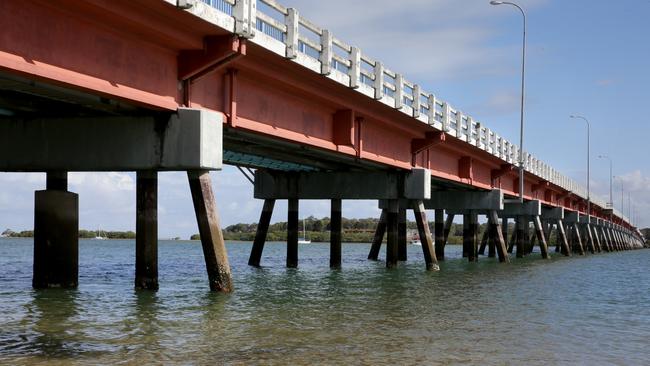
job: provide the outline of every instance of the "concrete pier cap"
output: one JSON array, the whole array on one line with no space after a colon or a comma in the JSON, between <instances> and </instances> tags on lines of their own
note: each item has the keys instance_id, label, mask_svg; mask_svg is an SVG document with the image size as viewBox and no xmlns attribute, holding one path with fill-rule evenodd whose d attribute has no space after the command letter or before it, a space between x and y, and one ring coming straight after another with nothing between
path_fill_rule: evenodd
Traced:
<instances>
[{"instance_id":1,"label":"concrete pier cap","mask_svg":"<svg viewBox=\"0 0 650 366\"><path fill-rule=\"evenodd\" d=\"M474 213L486 213L492 210L501 211L504 207L504 196L503 191L497 189L489 191L469 191L453 190L445 191L431 191L429 199L423 199L424 208L428 210L435 209L445 209L448 213L461 214L470 211L477 211ZM413 199L402 199L400 202L400 208L407 208L412 207ZM387 208L387 203L384 201L379 201L379 208Z\"/></svg>"},{"instance_id":2,"label":"concrete pier cap","mask_svg":"<svg viewBox=\"0 0 650 366\"><path fill-rule=\"evenodd\" d=\"M179 108L176 113L168 113L139 117L122 116L106 117L43 118L33 119L0 118L0 171L12 172L75 171L137 171L141 170L160 171L216 170L222 169L222 135L223 116L219 113L202 109Z\"/></svg>"},{"instance_id":3,"label":"concrete pier cap","mask_svg":"<svg viewBox=\"0 0 650 366\"><path fill-rule=\"evenodd\" d=\"M337 171L327 172L284 172L259 169L255 172L254 197L258 199L345 199L352 200L375 199L405 199L422 200L429 199L431 194L431 175L428 169L414 169L409 172L379 171L363 172L341 172Z\"/></svg>"}]
</instances>

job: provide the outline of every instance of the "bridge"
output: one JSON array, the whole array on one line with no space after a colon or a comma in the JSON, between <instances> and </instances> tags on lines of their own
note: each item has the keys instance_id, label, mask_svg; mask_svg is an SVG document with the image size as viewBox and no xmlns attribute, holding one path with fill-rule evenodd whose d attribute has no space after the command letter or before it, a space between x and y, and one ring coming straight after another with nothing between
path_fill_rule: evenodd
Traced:
<instances>
[{"instance_id":1,"label":"bridge","mask_svg":"<svg viewBox=\"0 0 650 366\"><path fill-rule=\"evenodd\" d=\"M414 210L427 270L437 270L454 217L463 217L463 253L472 262L488 248L488 255L506 263L514 250L518 258L531 254L537 244L542 258L549 258L549 238L555 229L556 251L566 255L618 251L644 247L641 234L620 211L589 195L584 188L538 158L524 152L523 202L519 202L518 147L459 109L442 100L394 70L301 16L297 9L284 7L273 0L59 0L1 1L0 6L0 119L0 172L47 172L46 189L35 192L34 288L78 286L78 195L68 191L67 173L75 171L137 171L136 288L158 289L157 238L157 171L185 171L188 175L211 290L227 292L232 290L232 279L209 174L226 164L238 166L254 184L255 197L265 201L249 262L259 267L269 222L276 200L288 200L287 267L298 266L298 213L300 200L331 199L331 267L341 266L341 200L376 199L382 212L368 259L377 260L383 239L387 238L385 265L393 267L406 258L406 210ZM479 241L478 226L480 215L486 216L490 227ZM433 234L429 227L426 210L434 210ZM515 228L509 232L509 220L514 220Z\"/></svg>"}]
</instances>

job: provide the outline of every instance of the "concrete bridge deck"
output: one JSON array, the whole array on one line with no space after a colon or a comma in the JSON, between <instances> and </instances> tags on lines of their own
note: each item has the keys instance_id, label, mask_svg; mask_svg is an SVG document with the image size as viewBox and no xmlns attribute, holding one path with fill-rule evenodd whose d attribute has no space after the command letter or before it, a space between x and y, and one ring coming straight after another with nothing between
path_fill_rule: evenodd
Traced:
<instances>
[{"instance_id":1,"label":"concrete bridge deck","mask_svg":"<svg viewBox=\"0 0 650 366\"><path fill-rule=\"evenodd\" d=\"M444 230L427 233L425 209L436 209L436 226L445 225L438 210L447 209L450 217L463 214L468 223L467 248L469 259L476 258L475 216L485 213L493 227L489 240L505 262L507 249L499 219L507 219L506 198L518 195L519 179L515 171L519 148L465 113L336 37L328 30L303 19L298 10L284 7L273 0L133 0L133 1L78 0L3 2L0 5L0 20L6 29L0 35L0 171L48 171L48 189L59 193L43 194L36 213L42 208L46 213L36 226L36 244L57 233L58 221L74 226L76 215L60 218L52 205L53 200L73 208L76 197L60 193L66 192L65 171L138 171L139 268L147 274L137 282L154 288L156 170L180 170L188 172L213 289L229 288L229 272L207 171L220 169L223 163L260 169L256 177L256 192L262 175L273 175L271 182L281 188L283 182L295 185L295 191L260 191L258 197L266 199L265 212L271 212L275 199L290 199L290 217L296 216L297 200L315 197L333 199L333 214L340 215L340 199L386 199L384 224L387 225L392 263L397 259L399 217L405 209L414 209L421 225L421 237L444 239ZM581 235L588 239L588 251L639 246L641 237L623 214L592 197L590 212L587 212L587 190L529 153L525 153L524 198L541 208L532 213L522 207L509 209L521 224L514 240L522 256L528 224L533 222L538 241L546 246L544 235L554 225L563 232L564 210L574 222L562 251L569 254L574 241L578 244ZM497 205L473 205L496 189L502 200ZM423 248L431 269L436 259L432 238ZM562 208L563 214L551 218L542 215L542 209ZM329 195L322 184L315 184L316 175L330 183ZM439 194L458 198L433 205ZM263 248L263 231L256 240L258 253ZM356 185L366 188L381 184L380 189L348 189ZM74 230L58 241L72 241ZM291 254L297 250L290 235ZM574 245L576 251L585 252L583 245Z\"/></svg>"}]
</instances>

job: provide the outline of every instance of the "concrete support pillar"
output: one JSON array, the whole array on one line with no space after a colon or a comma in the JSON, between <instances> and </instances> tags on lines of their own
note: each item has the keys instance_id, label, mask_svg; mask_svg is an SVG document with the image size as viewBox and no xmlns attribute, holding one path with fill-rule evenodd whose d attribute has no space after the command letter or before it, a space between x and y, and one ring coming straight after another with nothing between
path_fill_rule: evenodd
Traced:
<instances>
[{"instance_id":1,"label":"concrete support pillar","mask_svg":"<svg viewBox=\"0 0 650 366\"><path fill-rule=\"evenodd\" d=\"M525 218L524 235L524 256L528 255L528 254L532 253L532 242L530 232L530 221L528 217Z\"/></svg>"},{"instance_id":2,"label":"concrete support pillar","mask_svg":"<svg viewBox=\"0 0 650 366\"><path fill-rule=\"evenodd\" d=\"M463 214L463 241L462 254L463 258L467 258L471 249L473 242L471 236L471 219L470 214Z\"/></svg>"},{"instance_id":3,"label":"concrete support pillar","mask_svg":"<svg viewBox=\"0 0 650 366\"><path fill-rule=\"evenodd\" d=\"M438 260L444 260L444 229L445 225L444 220L444 209L435 209L434 216L434 225L435 247L435 255Z\"/></svg>"},{"instance_id":4,"label":"concrete support pillar","mask_svg":"<svg viewBox=\"0 0 650 366\"><path fill-rule=\"evenodd\" d=\"M526 233L528 230L528 220L522 216L520 216L515 219L516 225L516 258L524 258L525 245Z\"/></svg>"},{"instance_id":5,"label":"concrete support pillar","mask_svg":"<svg viewBox=\"0 0 650 366\"><path fill-rule=\"evenodd\" d=\"M46 173L46 190L63 191L67 191L68 187L68 173L64 171L51 171Z\"/></svg>"},{"instance_id":6,"label":"concrete support pillar","mask_svg":"<svg viewBox=\"0 0 650 366\"><path fill-rule=\"evenodd\" d=\"M299 225L299 199L288 199L288 210L287 233L287 248L286 267L291 268L298 268L298 247Z\"/></svg>"},{"instance_id":7,"label":"concrete support pillar","mask_svg":"<svg viewBox=\"0 0 650 366\"><path fill-rule=\"evenodd\" d=\"M388 211L387 209L383 209L377 226L371 247L368 257L369 260L377 261L380 250L386 230L387 224L387 217Z\"/></svg>"},{"instance_id":8,"label":"concrete support pillar","mask_svg":"<svg viewBox=\"0 0 650 366\"><path fill-rule=\"evenodd\" d=\"M78 195L67 191L67 173L47 173L47 190L35 192L34 237L34 261L32 286L37 289L57 287L68 288L76 288L78 284Z\"/></svg>"},{"instance_id":9,"label":"concrete support pillar","mask_svg":"<svg viewBox=\"0 0 650 366\"><path fill-rule=\"evenodd\" d=\"M488 238L488 258L492 258L496 257L496 244L498 240L498 231L502 231L501 230L498 219L496 223L491 223L491 220L489 220L489 214L488 216L488 222L487 226Z\"/></svg>"},{"instance_id":10,"label":"concrete support pillar","mask_svg":"<svg viewBox=\"0 0 650 366\"><path fill-rule=\"evenodd\" d=\"M398 236L398 261L407 261L407 214L406 209L399 209Z\"/></svg>"},{"instance_id":11,"label":"concrete support pillar","mask_svg":"<svg viewBox=\"0 0 650 366\"><path fill-rule=\"evenodd\" d=\"M539 216L535 216L533 220L535 230L541 253L543 259L548 259L549 257L547 244L542 225Z\"/></svg>"},{"instance_id":12,"label":"concrete support pillar","mask_svg":"<svg viewBox=\"0 0 650 366\"><path fill-rule=\"evenodd\" d=\"M399 200L388 200L387 225L386 224L387 235L386 262L386 268L392 268L397 266L398 258L398 248L399 204Z\"/></svg>"},{"instance_id":13,"label":"concrete support pillar","mask_svg":"<svg viewBox=\"0 0 650 366\"><path fill-rule=\"evenodd\" d=\"M211 180L209 175L209 171L188 171L188 178L200 235L206 265L210 288L212 291L230 293L233 289L232 278L227 253L220 224L216 203L212 189Z\"/></svg>"},{"instance_id":14,"label":"concrete support pillar","mask_svg":"<svg viewBox=\"0 0 650 366\"><path fill-rule=\"evenodd\" d=\"M330 244L330 268L341 268L341 260L342 252L341 254L342 240L342 199L331 199Z\"/></svg>"},{"instance_id":15,"label":"concrete support pillar","mask_svg":"<svg viewBox=\"0 0 650 366\"><path fill-rule=\"evenodd\" d=\"M435 270L439 270L434 249L433 239L429 227L425 209L422 201L418 201L413 208L415 216L416 225L417 225L427 271Z\"/></svg>"},{"instance_id":16,"label":"concrete support pillar","mask_svg":"<svg viewBox=\"0 0 650 366\"><path fill-rule=\"evenodd\" d=\"M158 184L156 171L138 171L136 174L136 242L135 277L135 288L139 289L158 290L158 241L157 208Z\"/></svg>"},{"instance_id":17,"label":"concrete support pillar","mask_svg":"<svg viewBox=\"0 0 650 366\"><path fill-rule=\"evenodd\" d=\"M270 224L275 204L275 199L265 199L256 232L248 263L251 266L259 267Z\"/></svg>"},{"instance_id":18,"label":"concrete support pillar","mask_svg":"<svg viewBox=\"0 0 650 366\"><path fill-rule=\"evenodd\" d=\"M470 262L478 262L478 215L472 212L472 213L464 215L463 246L463 251L467 257Z\"/></svg>"}]
</instances>

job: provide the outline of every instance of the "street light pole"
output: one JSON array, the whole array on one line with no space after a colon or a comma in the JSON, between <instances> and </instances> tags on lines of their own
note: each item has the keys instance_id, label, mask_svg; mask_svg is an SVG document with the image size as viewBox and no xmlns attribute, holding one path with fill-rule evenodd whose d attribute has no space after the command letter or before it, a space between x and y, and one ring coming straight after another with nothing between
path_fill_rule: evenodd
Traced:
<instances>
[{"instance_id":1,"label":"street light pole","mask_svg":"<svg viewBox=\"0 0 650 366\"><path fill-rule=\"evenodd\" d=\"M524 117L525 95L525 83L526 37L526 15L523 9L518 5L512 2L504 1L493 1L489 1L491 5L510 5L516 7L521 13L523 17L523 39L522 56L521 79L521 97L520 120L520 133L519 156L519 200L522 204L524 201L524 152L523 148L524 144Z\"/></svg>"},{"instance_id":2,"label":"street light pole","mask_svg":"<svg viewBox=\"0 0 650 366\"><path fill-rule=\"evenodd\" d=\"M612 182L613 178L613 164L612 160L609 156L603 155L599 155L598 158L605 159L609 160L610 172L610 202L609 202L612 209L614 207L613 200Z\"/></svg>"},{"instance_id":3,"label":"street light pole","mask_svg":"<svg viewBox=\"0 0 650 366\"><path fill-rule=\"evenodd\" d=\"M591 214L590 209L590 124L587 118L577 115L571 115L570 118L577 119L581 119L585 121L587 125L587 215L589 219Z\"/></svg>"},{"instance_id":4,"label":"street light pole","mask_svg":"<svg viewBox=\"0 0 650 366\"><path fill-rule=\"evenodd\" d=\"M614 179L619 179L621 183L621 214L624 214L624 186L622 177L618 176L615 176Z\"/></svg>"}]
</instances>

